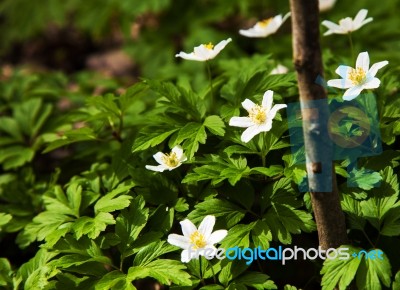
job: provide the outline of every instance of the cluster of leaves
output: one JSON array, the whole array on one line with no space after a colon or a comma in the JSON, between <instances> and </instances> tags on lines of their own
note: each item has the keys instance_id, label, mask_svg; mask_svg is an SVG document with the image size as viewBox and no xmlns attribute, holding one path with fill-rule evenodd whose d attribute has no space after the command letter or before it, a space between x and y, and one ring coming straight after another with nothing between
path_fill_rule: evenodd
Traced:
<instances>
[{"instance_id":1,"label":"cluster of leaves","mask_svg":"<svg viewBox=\"0 0 400 290\"><path fill-rule=\"evenodd\" d=\"M335 163L343 209L346 215L352 251L380 249L384 254L383 261L352 257L348 260L326 260L323 265L309 263L323 278L316 278L302 268L302 261L292 262L305 279L292 280L285 271L275 270L265 263L247 265L243 260L193 260L187 264L181 263L179 249L165 243L168 234L180 232L179 222L187 217L197 224L207 215L217 216L216 227L229 230L220 247L268 247L284 244L318 248L309 193L301 194L297 187L305 178L301 150L291 153L286 115L278 115L270 132L260 134L247 144L240 141L241 130L227 126L231 117L240 115L242 101L247 98L259 103L265 90L274 90L276 103L296 102L298 98L294 73L270 75L277 62L268 56L239 57L244 52L236 45L236 58L211 63L215 74L211 90L204 74L198 73L200 64L173 63L173 47L169 41L177 30L190 35L181 46L192 47L200 39L218 40L220 33L204 24L224 25L220 22L238 11L244 16L251 9L260 8L251 1L221 1L211 10L201 1L195 1L189 9L179 9L187 2L158 0L150 1L108 1L106 6L93 1L45 2L49 5L19 7L23 1L6 1L0 4L6 22L30 19L19 10L37 16L31 24L4 34L11 40L32 35L43 28L48 19L66 21L63 17L72 11L77 19L76 26L100 36L115 17L125 29L131 18L144 13L163 11L159 19L163 30L155 35L151 29L131 49L142 54L140 60L148 63L144 74L149 76L153 70L168 79L177 79L176 84L147 78L116 95L117 82L101 80L102 94L91 96L96 82L91 76L35 75L18 72L0 81L0 244L5 249L0 260L0 286L9 289L147 289L157 283L174 289L274 289L289 282L301 288L308 283L332 290L337 284L343 290L354 280L360 289L398 288L400 283L400 260L396 251L400 234L400 210L398 172L400 123L399 82L395 70L382 76L382 85L376 92L383 149L382 155L362 158L354 171L347 172L348 160ZM172 172L156 173L145 170L145 164L155 164L152 155L159 151L166 152L179 143L189 160ZM331 77L338 61L327 48L324 52L326 72ZM349 119L337 128L338 132L354 130ZM179 20L173 30L166 25L171 19ZM338 102L341 95L334 92L330 96ZM176 15L182 10L187 11L183 18ZM390 55L388 59L396 64L396 56ZM294 290L295 286L286 285L285 289ZM285 55L284 49L275 53ZM280 8L288 10L286 3Z\"/></svg>"}]
</instances>

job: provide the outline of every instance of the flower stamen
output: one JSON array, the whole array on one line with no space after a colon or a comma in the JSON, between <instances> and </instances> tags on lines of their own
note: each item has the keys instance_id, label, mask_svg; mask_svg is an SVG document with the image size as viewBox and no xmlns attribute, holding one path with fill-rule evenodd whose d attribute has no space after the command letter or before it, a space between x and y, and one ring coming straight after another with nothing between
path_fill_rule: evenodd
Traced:
<instances>
[{"instance_id":1,"label":"flower stamen","mask_svg":"<svg viewBox=\"0 0 400 290\"><path fill-rule=\"evenodd\" d=\"M175 152L170 153L172 154L164 154L161 158L165 165L169 167L176 167L179 163L179 162L178 158Z\"/></svg>"},{"instance_id":2,"label":"flower stamen","mask_svg":"<svg viewBox=\"0 0 400 290\"><path fill-rule=\"evenodd\" d=\"M210 41L208 44L204 44L204 47L209 50L212 50L214 46Z\"/></svg>"},{"instance_id":3,"label":"flower stamen","mask_svg":"<svg viewBox=\"0 0 400 290\"><path fill-rule=\"evenodd\" d=\"M267 117L265 110L262 106L258 105L255 105L255 107L253 107L249 113L249 116L250 118L254 123L259 125L265 122Z\"/></svg>"},{"instance_id":4,"label":"flower stamen","mask_svg":"<svg viewBox=\"0 0 400 290\"><path fill-rule=\"evenodd\" d=\"M363 83L366 77L366 72L361 67L357 67L357 68L352 70L349 74L349 80L355 85L359 85Z\"/></svg>"},{"instance_id":5,"label":"flower stamen","mask_svg":"<svg viewBox=\"0 0 400 290\"><path fill-rule=\"evenodd\" d=\"M269 24L273 19L272 17L267 19L262 20L257 23L259 26L264 27L268 26Z\"/></svg>"},{"instance_id":6,"label":"flower stamen","mask_svg":"<svg viewBox=\"0 0 400 290\"><path fill-rule=\"evenodd\" d=\"M197 249L201 249L204 248L207 244L204 235L199 232L200 231L196 231L192 233L190 237L190 242L193 246L194 251L195 250Z\"/></svg>"}]
</instances>

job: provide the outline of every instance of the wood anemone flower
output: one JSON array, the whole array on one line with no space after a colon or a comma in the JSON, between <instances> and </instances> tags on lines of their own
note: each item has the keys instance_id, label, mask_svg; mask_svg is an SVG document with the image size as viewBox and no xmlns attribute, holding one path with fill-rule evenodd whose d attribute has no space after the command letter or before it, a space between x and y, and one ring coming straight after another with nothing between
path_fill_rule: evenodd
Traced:
<instances>
[{"instance_id":1,"label":"wood anemone flower","mask_svg":"<svg viewBox=\"0 0 400 290\"><path fill-rule=\"evenodd\" d=\"M369 67L370 61L369 57L368 52L363 52L358 55L356 62L356 67L354 68L344 65L340 65L335 72L343 79L334 79L327 82L328 86L333 87L344 89L347 89L343 95L343 99L347 101L353 100L355 98L360 94L362 90L367 89L374 89L380 87L380 80L375 77L379 69L380 69L388 64L388 61L383 61L376 63Z\"/></svg>"},{"instance_id":2,"label":"wood anemone flower","mask_svg":"<svg viewBox=\"0 0 400 290\"><path fill-rule=\"evenodd\" d=\"M175 55L175 57L180 57L187 60L202 61L202 62L210 60L216 57L225 47L228 43L232 41L232 40L233 39L229 38L220 42L216 45L214 46L211 42L208 44L202 44L194 48L194 51L190 53L186 53L181 51L180 53Z\"/></svg>"}]
</instances>

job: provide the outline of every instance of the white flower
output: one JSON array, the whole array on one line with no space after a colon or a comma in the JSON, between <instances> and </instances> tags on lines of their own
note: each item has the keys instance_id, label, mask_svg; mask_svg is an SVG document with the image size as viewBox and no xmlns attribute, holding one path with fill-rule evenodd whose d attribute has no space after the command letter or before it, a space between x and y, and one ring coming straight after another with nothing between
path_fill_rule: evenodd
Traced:
<instances>
[{"instance_id":1,"label":"white flower","mask_svg":"<svg viewBox=\"0 0 400 290\"><path fill-rule=\"evenodd\" d=\"M203 220L200 225L198 229L196 227L190 220L186 219L180 222L182 230L183 235L171 234L168 237L168 243L174 245L183 249L181 256L181 261L186 263L194 258L198 259L199 255L206 256L213 256L216 251L214 244L218 243L224 239L227 234L227 230L218 230L212 233L215 222L215 217L208 214ZM209 254L206 252L212 252Z\"/></svg>"},{"instance_id":2,"label":"white flower","mask_svg":"<svg viewBox=\"0 0 400 290\"><path fill-rule=\"evenodd\" d=\"M239 33L244 36L248 37L261 38L269 36L271 34L276 33L276 32L279 28L290 15L290 13L287 13L282 19L282 15L278 15L274 17L257 22L252 28L245 30L239 30Z\"/></svg>"},{"instance_id":3,"label":"white flower","mask_svg":"<svg viewBox=\"0 0 400 290\"><path fill-rule=\"evenodd\" d=\"M333 7L336 2L336 0L319 0L319 11L322 12L329 10Z\"/></svg>"},{"instance_id":4,"label":"white flower","mask_svg":"<svg viewBox=\"0 0 400 290\"><path fill-rule=\"evenodd\" d=\"M229 38L226 40L224 40L220 42L216 45L214 46L211 42L208 44L202 44L199 46L195 47L193 52L189 53L182 52L182 51L178 54L174 55L177 57L180 57L184 59L198 61L206 61L214 58L215 56L219 54L222 49L224 49L227 44L233 40Z\"/></svg>"},{"instance_id":5,"label":"white flower","mask_svg":"<svg viewBox=\"0 0 400 290\"><path fill-rule=\"evenodd\" d=\"M358 55L356 62L356 67L355 69L351 67L342 65L337 68L335 72L344 79L334 79L327 82L328 86L340 88L347 89L343 96L343 100L349 101L355 98L360 94L363 89L371 89L378 88L380 84L380 80L377 78L375 76L379 69L380 69L388 64L388 61L383 61L373 64L370 68L369 65L370 61L369 57L368 52L363 52Z\"/></svg>"},{"instance_id":6,"label":"white flower","mask_svg":"<svg viewBox=\"0 0 400 290\"><path fill-rule=\"evenodd\" d=\"M183 154L183 150L181 146L177 145L172 149L170 154L165 154L161 152L156 153L153 157L160 165L156 166L146 165L146 169L155 171L159 172L163 172L164 170L168 170L170 171L180 166L183 162L187 160L187 157Z\"/></svg>"},{"instance_id":7,"label":"white flower","mask_svg":"<svg viewBox=\"0 0 400 290\"><path fill-rule=\"evenodd\" d=\"M325 35L338 34L346 34L350 33L359 29L366 24L372 21L373 19L372 17L365 19L367 15L368 11L368 10L365 9L361 9L357 14L353 21L352 17L348 17L344 18L339 21L339 25L327 20L326 20L321 23L329 29L323 34Z\"/></svg>"},{"instance_id":8,"label":"white flower","mask_svg":"<svg viewBox=\"0 0 400 290\"><path fill-rule=\"evenodd\" d=\"M249 117L232 117L228 125L233 126L247 128L243 133L241 137L242 142L248 143L253 137L261 132L265 132L269 131L272 127L272 120L276 115L277 111L288 106L285 104L277 104L272 107L273 99L273 91L269 90L264 94L261 106L254 104L251 100L247 99L242 102L243 109L244 107L249 114Z\"/></svg>"},{"instance_id":9,"label":"white flower","mask_svg":"<svg viewBox=\"0 0 400 290\"><path fill-rule=\"evenodd\" d=\"M280 74L286 74L288 72L288 68L286 66L279 64L270 72L271 75Z\"/></svg>"}]
</instances>

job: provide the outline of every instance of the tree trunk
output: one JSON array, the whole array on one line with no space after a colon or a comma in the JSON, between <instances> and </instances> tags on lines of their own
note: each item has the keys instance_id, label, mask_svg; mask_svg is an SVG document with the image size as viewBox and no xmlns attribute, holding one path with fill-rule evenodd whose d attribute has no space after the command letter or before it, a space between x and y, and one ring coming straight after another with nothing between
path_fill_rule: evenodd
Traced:
<instances>
[{"instance_id":1,"label":"tree trunk","mask_svg":"<svg viewBox=\"0 0 400 290\"><path fill-rule=\"evenodd\" d=\"M320 245L323 249L334 248L347 243L345 220L340 204L332 156L332 143L327 132L327 123L329 116L329 111L326 93L324 87L316 83L317 77L323 75L322 61L319 38L319 15L318 0L290 0L293 37L293 54L294 64L297 74L302 116L309 189L317 227Z\"/></svg>"}]
</instances>

